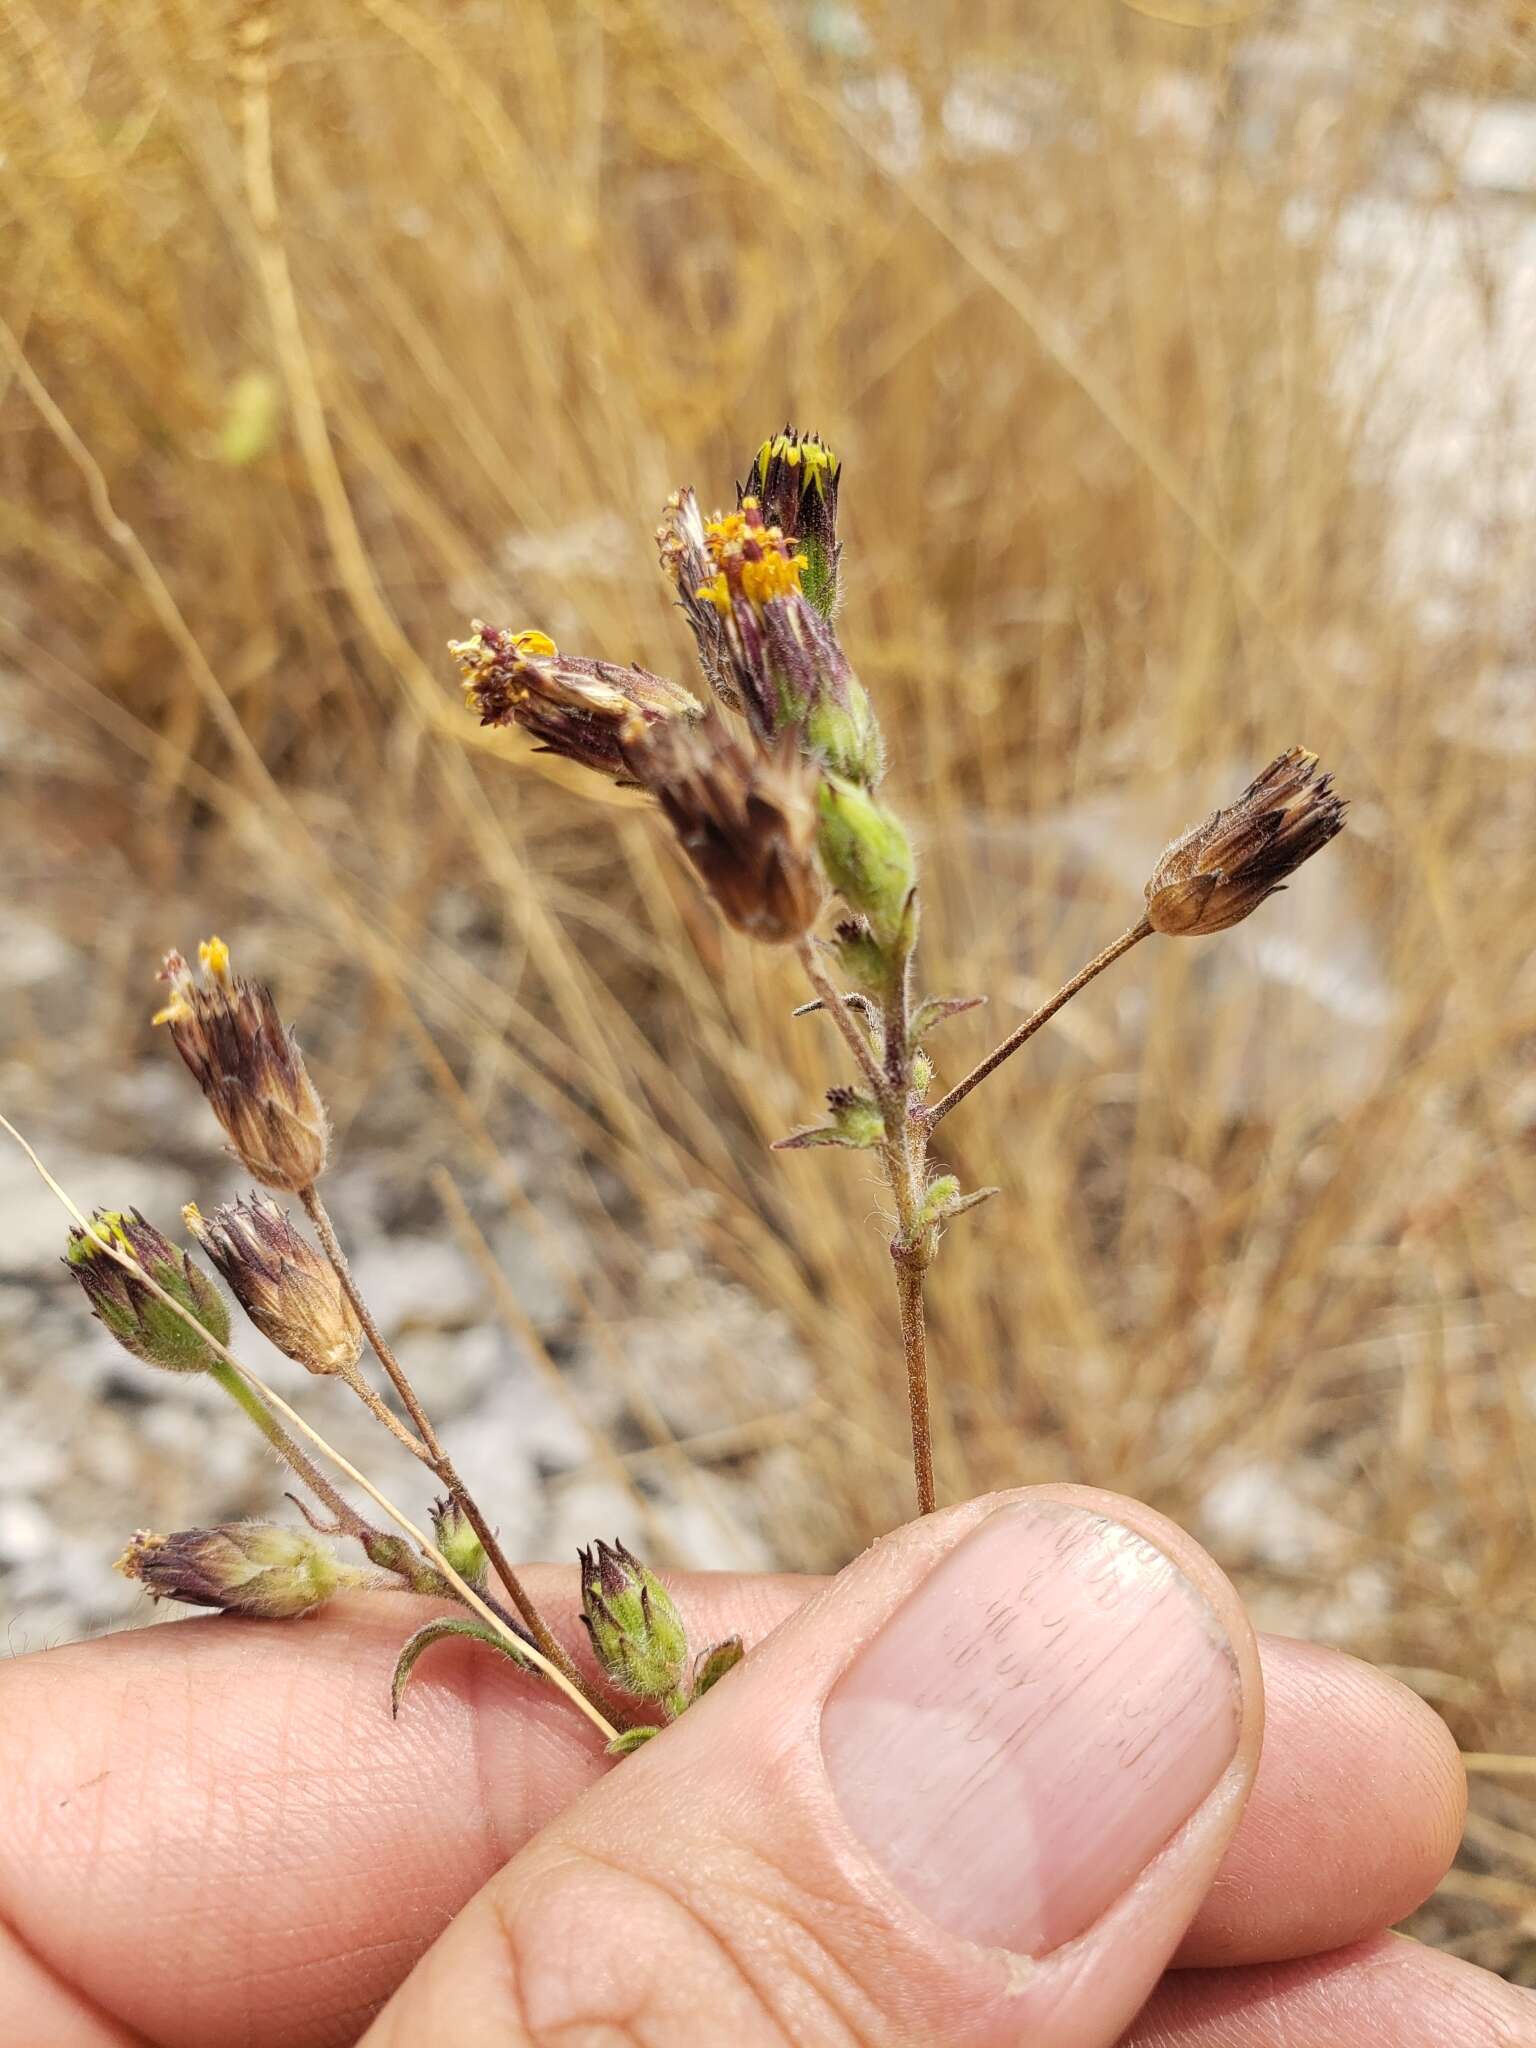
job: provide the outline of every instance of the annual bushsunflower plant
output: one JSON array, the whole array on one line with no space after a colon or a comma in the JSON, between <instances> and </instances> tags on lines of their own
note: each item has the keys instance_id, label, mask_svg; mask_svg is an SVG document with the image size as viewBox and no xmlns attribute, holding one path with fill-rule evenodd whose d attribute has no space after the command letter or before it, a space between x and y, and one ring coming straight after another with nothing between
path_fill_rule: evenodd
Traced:
<instances>
[{"instance_id":1,"label":"annual bushsunflower plant","mask_svg":"<svg viewBox=\"0 0 1536 2048\"><path fill-rule=\"evenodd\" d=\"M885 1183L919 1511L935 1507L923 1293L945 1230L996 1190L966 1188L932 1156L942 1121L1090 981L1143 940L1218 934L1251 914L1342 828L1344 805L1311 752L1293 746L1266 767L1233 802L1175 839L1158 861L1128 926L966 1074L941 1089L928 1041L944 1023L985 998L922 993L917 968L921 902L914 843L887 786L900 769L839 636L841 463L823 439L786 428L760 446L731 508L705 515L693 489L673 493L655 530L660 564L693 637L702 681L697 691L633 665L563 649L539 627L482 623L449 644L472 712L601 777L643 792L722 918L750 940L794 952L809 986L801 1012L831 1022L849 1062L818 1114L777 1145L874 1153ZM451 1637L474 1639L561 1689L619 1756L646 1742L726 1676L743 1653L739 1636L698 1644L664 1583L621 1542L600 1541L580 1552L582 1645L562 1644L504 1552L485 1508L467 1489L414 1384L360 1291L320 1187L332 1150L327 1110L271 988L236 975L227 945L203 942L195 971L178 952L166 957L161 1021L257 1189L206 1214L189 1204L183 1222L255 1326L308 1373L340 1381L431 1474L438 1497L417 1520L389 1501L231 1351L231 1310L213 1277L137 1212L77 1213L65 1261L105 1328L140 1361L172 1371L206 1373L230 1396L308 1492L304 1529L248 1522L132 1538L118 1567L158 1597L270 1618L302 1617L342 1590L408 1589L443 1608L401 1647L392 1693L395 1710L424 1651ZM364 1516L325 1467L365 1493L388 1527Z\"/></svg>"},{"instance_id":2,"label":"annual bushsunflower plant","mask_svg":"<svg viewBox=\"0 0 1536 2048\"><path fill-rule=\"evenodd\" d=\"M781 1148L824 1147L875 1153L889 1194L890 1245L902 1329L917 1505L925 1513L935 1506L924 1307L925 1278L947 1227L997 1191L965 1188L930 1157L941 1122L1087 983L1145 938L1214 934L1246 917L1342 828L1344 805L1312 753L1294 746L1263 770L1235 801L1174 841L1155 866L1140 914L1054 996L936 1099L931 1033L985 997L922 994L916 975L921 896L913 840L888 792L889 751L874 705L839 640L841 463L823 439L787 428L762 443L730 509L706 517L692 488L669 498L656 533L659 559L694 639L706 699L650 673L564 652L538 628L505 629L476 620L468 637L451 643L471 709L485 726L518 726L543 748L648 793L725 920L754 940L795 949L812 991L804 1011L824 1014L841 1034L853 1072L829 1090L823 1115L777 1141Z\"/></svg>"}]
</instances>

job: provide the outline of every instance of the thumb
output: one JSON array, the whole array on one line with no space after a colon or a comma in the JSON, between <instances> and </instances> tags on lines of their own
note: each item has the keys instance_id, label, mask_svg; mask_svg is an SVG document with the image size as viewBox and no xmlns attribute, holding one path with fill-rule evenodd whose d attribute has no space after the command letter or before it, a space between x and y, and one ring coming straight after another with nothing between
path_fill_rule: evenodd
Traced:
<instances>
[{"instance_id":1,"label":"thumb","mask_svg":"<svg viewBox=\"0 0 1536 2048\"><path fill-rule=\"evenodd\" d=\"M1263 1709L1255 1645L1232 1588L1193 1541L1144 1506L1081 1488L1044 1488L977 1501L898 1531L857 1560L675 1725L591 1789L488 1884L419 1965L366 2038L370 2048L453 2038L457 2048L523 2043L598 2048L664 2041L679 2048L905 2048L1109 2048L1140 2008L1209 1886L1247 1796L1258 1757Z\"/></svg>"}]
</instances>

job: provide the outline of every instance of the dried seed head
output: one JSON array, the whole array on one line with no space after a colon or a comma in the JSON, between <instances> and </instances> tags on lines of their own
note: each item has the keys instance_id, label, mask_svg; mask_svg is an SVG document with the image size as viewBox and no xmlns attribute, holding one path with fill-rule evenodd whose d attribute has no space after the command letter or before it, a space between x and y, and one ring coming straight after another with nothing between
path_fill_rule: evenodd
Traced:
<instances>
[{"instance_id":1,"label":"dried seed head","mask_svg":"<svg viewBox=\"0 0 1536 2048\"><path fill-rule=\"evenodd\" d=\"M705 525L694 490L687 488L674 492L667 501L655 533L661 570L673 587L695 641L702 670L712 689L733 709L742 709L741 701L729 676L724 643L724 622L714 605L699 594L713 573L706 540Z\"/></svg>"},{"instance_id":2,"label":"dried seed head","mask_svg":"<svg viewBox=\"0 0 1536 2048\"><path fill-rule=\"evenodd\" d=\"M282 1352L314 1374L351 1376L363 1348L361 1326L331 1263L311 1245L270 1198L259 1194L223 1205L206 1218L191 1204L182 1211L187 1227L212 1260L257 1328Z\"/></svg>"},{"instance_id":3,"label":"dried seed head","mask_svg":"<svg viewBox=\"0 0 1536 2048\"><path fill-rule=\"evenodd\" d=\"M699 719L703 709L687 689L635 666L627 667L561 653L547 635L537 631L507 632L476 620L468 640L448 643L464 681L467 705L485 726L519 726L537 741L540 749L617 777L625 777L620 736L627 724Z\"/></svg>"},{"instance_id":4,"label":"dried seed head","mask_svg":"<svg viewBox=\"0 0 1536 2048\"><path fill-rule=\"evenodd\" d=\"M84 1291L97 1318L132 1356L167 1370L184 1372L208 1370L218 1359L202 1336L133 1272L115 1260L96 1238L106 1238L133 1259L137 1268L186 1309L218 1344L227 1344L230 1332L229 1308L217 1288L185 1252L165 1239L136 1209L128 1212L98 1211L92 1219L93 1236L77 1228L71 1229L65 1261Z\"/></svg>"},{"instance_id":5,"label":"dried seed head","mask_svg":"<svg viewBox=\"0 0 1536 2048\"><path fill-rule=\"evenodd\" d=\"M798 939L812 926L824 893L815 853L817 770L799 755L789 737L767 752L750 751L735 740L717 715L697 727L666 726L634 730L626 738L625 757L635 780L655 796L695 869L729 923L764 943L784 943Z\"/></svg>"},{"instance_id":6,"label":"dried seed head","mask_svg":"<svg viewBox=\"0 0 1536 2048\"><path fill-rule=\"evenodd\" d=\"M1155 931L1172 936L1199 936L1217 932L1241 921L1281 887L1292 873L1343 828L1345 803L1333 791L1329 774L1317 775L1317 756L1300 747L1289 749L1266 767L1231 806L1219 810L1171 844L1161 856L1146 887L1147 918Z\"/></svg>"},{"instance_id":7,"label":"dried seed head","mask_svg":"<svg viewBox=\"0 0 1536 2048\"><path fill-rule=\"evenodd\" d=\"M324 1108L309 1078L293 1032L283 1026L270 988L232 974L228 947L216 937L199 945L200 983L177 951L166 956L160 978L169 984L172 996L153 1021L167 1024L177 1049L198 1082L230 1140L230 1149L258 1181L281 1190L299 1193L313 1184L326 1166L329 1132Z\"/></svg>"},{"instance_id":8,"label":"dried seed head","mask_svg":"<svg viewBox=\"0 0 1536 2048\"><path fill-rule=\"evenodd\" d=\"M271 1619L291 1618L309 1612L345 1587L369 1583L367 1572L342 1562L310 1533L256 1521L183 1531L165 1536L137 1532L114 1567L125 1577L142 1581L153 1597Z\"/></svg>"},{"instance_id":9,"label":"dried seed head","mask_svg":"<svg viewBox=\"0 0 1536 2048\"><path fill-rule=\"evenodd\" d=\"M611 1681L635 1698L680 1704L688 1666L688 1647L685 1627L663 1583L620 1544L599 1543L580 1552L583 1621L600 1665Z\"/></svg>"},{"instance_id":10,"label":"dried seed head","mask_svg":"<svg viewBox=\"0 0 1536 2048\"><path fill-rule=\"evenodd\" d=\"M837 497L841 463L819 435L802 435L787 423L782 432L761 444L746 482L738 488L738 503L754 498L761 503L768 523L778 526L806 558L800 586L809 602L824 617L831 617L837 598L837 566L841 550L836 535Z\"/></svg>"}]
</instances>

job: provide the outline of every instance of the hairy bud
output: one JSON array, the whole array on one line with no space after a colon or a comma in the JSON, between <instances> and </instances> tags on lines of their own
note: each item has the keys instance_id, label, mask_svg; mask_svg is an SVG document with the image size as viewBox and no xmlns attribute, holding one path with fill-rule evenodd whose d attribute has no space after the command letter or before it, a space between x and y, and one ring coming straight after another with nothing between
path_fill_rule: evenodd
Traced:
<instances>
[{"instance_id":1,"label":"hairy bud","mask_svg":"<svg viewBox=\"0 0 1536 2048\"><path fill-rule=\"evenodd\" d=\"M257 1328L284 1354L315 1374L350 1376L363 1348L361 1325L333 1267L303 1236L269 1197L259 1195L225 1204L205 1218L193 1204L182 1210L185 1224L214 1263Z\"/></svg>"},{"instance_id":2,"label":"hairy bud","mask_svg":"<svg viewBox=\"0 0 1536 2048\"><path fill-rule=\"evenodd\" d=\"M125 1577L143 1582L152 1597L270 1619L292 1618L307 1613L347 1587L371 1584L368 1572L342 1562L309 1532L253 1521L178 1532L165 1537L138 1531L114 1567Z\"/></svg>"},{"instance_id":3,"label":"hairy bud","mask_svg":"<svg viewBox=\"0 0 1536 2048\"><path fill-rule=\"evenodd\" d=\"M91 1221L96 1237L77 1228L70 1231L66 1262L83 1289L95 1315L126 1350L143 1361L175 1372L203 1371L217 1363L217 1355L198 1332L145 1284L140 1272L193 1314L201 1328L222 1346L230 1335L230 1313L222 1295L186 1252L172 1245L135 1210L127 1212L98 1211ZM139 1272L128 1270L96 1240L104 1237L132 1258Z\"/></svg>"},{"instance_id":4,"label":"hairy bud","mask_svg":"<svg viewBox=\"0 0 1536 2048\"><path fill-rule=\"evenodd\" d=\"M760 446L746 482L738 488L738 503L753 497L761 503L767 521L780 527L807 558L800 585L808 601L824 617L831 617L837 601L837 571L841 547L836 534L837 501L841 464L829 446L817 435L802 435L789 425Z\"/></svg>"},{"instance_id":5,"label":"hairy bud","mask_svg":"<svg viewBox=\"0 0 1536 2048\"><path fill-rule=\"evenodd\" d=\"M862 917L880 955L909 941L915 882L914 855L906 833L896 816L865 789L843 778L827 775L821 784L818 847L828 879L851 909Z\"/></svg>"},{"instance_id":6,"label":"hairy bud","mask_svg":"<svg viewBox=\"0 0 1536 2048\"><path fill-rule=\"evenodd\" d=\"M674 1604L663 1583L620 1544L599 1543L580 1552L583 1620L601 1668L614 1684L635 1698L664 1702L670 1716L686 1705L689 1662L686 1631Z\"/></svg>"},{"instance_id":7,"label":"hairy bud","mask_svg":"<svg viewBox=\"0 0 1536 2048\"><path fill-rule=\"evenodd\" d=\"M432 1512L433 1535L436 1546L453 1569L475 1590L483 1590L488 1574L488 1560L481 1539L460 1506L450 1499L440 1499L434 1505Z\"/></svg>"},{"instance_id":8,"label":"hairy bud","mask_svg":"<svg viewBox=\"0 0 1536 2048\"><path fill-rule=\"evenodd\" d=\"M174 951L166 957L160 978L171 986L171 998L154 1020L168 1025L174 1044L203 1091L230 1140L230 1149L259 1182L281 1190L298 1193L314 1184L326 1165L329 1132L324 1108L309 1078L293 1032L283 1026L270 988L233 975L227 946L213 937L198 948L203 980L197 981L182 955Z\"/></svg>"},{"instance_id":9,"label":"hairy bud","mask_svg":"<svg viewBox=\"0 0 1536 2048\"><path fill-rule=\"evenodd\" d=\"M750 751L735 740L717 715L696 728L658 727L632 734L625 749L634 779L655 796L688 858L729 923L765 943L785 943L801 937L816 919L824 894L815 852L817 771L786 740L769 752Z\"/></svg>"},{"instance_id":10,"label":"hairy bud","mask_svg":"<svg viewBox=\"0 0 1536 2048\"><path fill-rule=\"evenodd\" d=\"M484 726L519 726L545 751L622 779L626 776L620 737L626 728L677 719L692 721L702 716L702 707L687 689L635 666L627 667L563 653L540 631L507 632L474 620L468 640L448 643L461 671L468 704Z\"/></svg>"},{"instance_id":11,"label":"hairy bud","mask_svg":"<svg viewBox=\"0 0 1536 2048\"><path fill-rule=\"evenodd\" d=\"M1219 809L1164 850L1146 887L1147 917L1154 930L1169 936L1199 936L1221 931L1245 918L1283 885L1290 875L1343 828L1345 801L1332 792L1331 776L1317 773L1317 756L1298 746L1280 755L1254 780L1232 806Z\"/></svg>"}]
</instances>

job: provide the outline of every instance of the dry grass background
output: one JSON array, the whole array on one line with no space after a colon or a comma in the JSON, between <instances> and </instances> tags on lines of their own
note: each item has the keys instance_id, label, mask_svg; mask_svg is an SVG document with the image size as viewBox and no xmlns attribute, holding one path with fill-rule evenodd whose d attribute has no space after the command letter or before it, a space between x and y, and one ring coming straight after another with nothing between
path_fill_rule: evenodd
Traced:
<instances>
[{"instance_id":1,"label":"dry grass background","mask_svg":"<svg viewBox=\"0 0 1536 2048\"><path fill-rule=\"evenodd\" d=\"M858 1161L764 1151L839 1073L829 1033L790 1018L795 974L720 930L641 813L466 727L441 647L469 613L542 626L571 647L685 673L686 637L654 572L649 526L676 482L724 499L756 440L788 415L825 431L845 457L846 641L893 741L895 793L925 844L926 983L994 996L935 1045L949 1075L1128 920L1154 848L1286 743L1316 746L1355 801L1350 832L1243 935L1138 950L943 1130L948 1161L1004 1196L949 1235L931 1284L942 1493L1069 1476L1142 1494L1205 1535L1271 1624L1316 1630L1406 1674L1482 1754L1468 1855L1422 1924L1472 1958L1536 1979L1536 1709L1532 1062L1530 509L1495 442L1419 517L1478 529L1433 613L1393 561L1403 495L1392 355L1424 345L1413 310L1378 306L1366 373L1338 237L1413 145L1433 173L1396 190L1398 216L1452 235L1492 335L1508 277L1451 157L1424 143L1437 109L1501 104L1533 83L1531 16L1522 6L1160 9L1067 1L673 8L643 0L328 0L262 17L192 0L4 1L0 298L0 639L10 771L0 781L7 889L92 954L65 1028L10 999L2 1053L44 1138L52 1105L144 1050L145 969L168 940L220 927L321 1039L342 1125L364 1133L374 1091L408 1068L441 1157L491 1170L524 1115L563 1122L592 1164L588 1294L600 1319L680 1244L780 1308L817 1368L812 1399L776 1407L721 1341L711 1400L755 1444L783 1562L824 1567L906 1512L899 1355L874 1188ZM1447 358L1445 387L1496 371Z\"/></svg>"}]
</instances>

